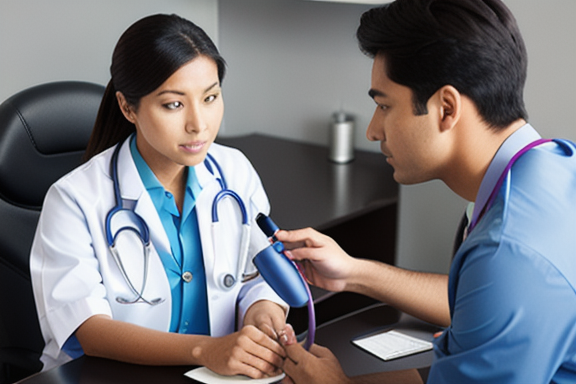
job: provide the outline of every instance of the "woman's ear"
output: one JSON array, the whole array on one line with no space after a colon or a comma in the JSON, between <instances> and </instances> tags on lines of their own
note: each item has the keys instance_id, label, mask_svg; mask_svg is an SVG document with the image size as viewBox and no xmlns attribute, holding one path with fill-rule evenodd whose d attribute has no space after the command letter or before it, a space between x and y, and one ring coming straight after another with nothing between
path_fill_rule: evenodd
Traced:
<instances>
[{"instance_id":1,"label":"woman's ear","mask_svg":"<svg viewBox=\"0 0 576 384\"><path fill-rule=\"evenodd\" d=\"M117 91L116 93L116 97L121 111L127 120L134 124L135 124L135 115L133 111L133 109L127 101L123 94L121 92Z\"/></svg>"},{"instance_id":2,"label":"woman's ear","mask_svg":"<svg viewBox=\"0 0 576 384\"><path fill-rule=\"evenodd\" d=\"M437 91L440 103L440 128L444 131L453 128L457 123L460 118L462 111L462 96L456 88L450 85L445 85Z\"/></svg>"}]
</instances>

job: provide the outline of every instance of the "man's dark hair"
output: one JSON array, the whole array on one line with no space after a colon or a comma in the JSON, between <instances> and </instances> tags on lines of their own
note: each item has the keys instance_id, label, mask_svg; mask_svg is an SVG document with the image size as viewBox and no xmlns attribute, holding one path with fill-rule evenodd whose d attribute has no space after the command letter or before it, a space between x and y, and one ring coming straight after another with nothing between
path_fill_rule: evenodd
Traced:
<instances>
[{"instance_id":1,"label":"man's dark hair","mask_svg":"<svg viewBox=\"0 0 576 384\"><path fill-rule=\"evenodd\" d=\"M415 114L427 114L427 100L442 86L451 85L474 102L482 118L493 128L503 128L520 118L527 119L523 98L527 67L527 56L525 46L515 19L509 9L499 0L397 0L392 3L367 11L363 14L357 35L361 50L372 58L382 53L386 61L387 76L394 82L409 87L413 93Z\"/></svg>"}]
</instances>

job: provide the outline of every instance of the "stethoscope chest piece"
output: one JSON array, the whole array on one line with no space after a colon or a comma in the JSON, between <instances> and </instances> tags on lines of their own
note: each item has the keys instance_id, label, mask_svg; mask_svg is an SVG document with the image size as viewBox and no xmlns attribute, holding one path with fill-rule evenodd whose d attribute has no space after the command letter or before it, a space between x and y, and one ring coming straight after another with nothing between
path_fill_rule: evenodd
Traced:
<instances>
[{"instance_id":1,"label":"stethoscope chest piece","mask_svg":"<svg viewBox=\"0 0 576 384\"><path fill-rule=\"evenodd\" d=\"M230 288L235 284L236 280L231 274L225 274L225 276L223 278L223 284L225 288Z\"/></svg>"}]
</instances>

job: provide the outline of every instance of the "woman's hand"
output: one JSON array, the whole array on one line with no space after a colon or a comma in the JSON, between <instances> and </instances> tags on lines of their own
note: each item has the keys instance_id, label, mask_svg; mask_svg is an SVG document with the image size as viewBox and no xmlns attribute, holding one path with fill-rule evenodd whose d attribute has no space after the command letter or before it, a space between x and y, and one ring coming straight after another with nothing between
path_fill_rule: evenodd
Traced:
<instances>
[{"instance_id":1,"label":"woman's hand","mask_svg":"<svg viewBox=\"0 0 576 384\"><path fill-rule=\"evenodd\" d=\"M266 300L260 300L251 305L247 311L244 320L244 325L240 331L220 338L213 338L210 342L210 346L197 352L205 354L201 358L205 366L220 374L227 375L241 374L254 378L260 378L268 376L275 376L280 374L285 352L278 340L277 331L283 330L285 326L285 311L280 305Z\"/></svg>"},{"instance_id":2,"label":"woman's hand","mask_svg":"<svg viewBox=\"0 0 576 384\"><path fill-rule=\"evenodd\" d=\"M279 343L264 332L252 325L246 325L239 331L232 334L216 338L207 338L203 344L193 349L193 355L203 365L215 372L224 375L245 375L251 378L260 378L278 375L282 372L280 368L282 366L285 353Z\"/></svg>"},{"instance_id":3,"label":"woman's hand","mask_svg":"<svg viewBox=\"0 0 576 384\"><path fill-rule=\"evenodd\" d=\"M244 326L251 325L256 327L267 335L272 339L276 341L278 340L278 333L284 329L286 324L286 312L281 306L273 302L266 300L262 300L256 302L250 306L245 315L244 320Z\"/></svg>"}]
</instances>

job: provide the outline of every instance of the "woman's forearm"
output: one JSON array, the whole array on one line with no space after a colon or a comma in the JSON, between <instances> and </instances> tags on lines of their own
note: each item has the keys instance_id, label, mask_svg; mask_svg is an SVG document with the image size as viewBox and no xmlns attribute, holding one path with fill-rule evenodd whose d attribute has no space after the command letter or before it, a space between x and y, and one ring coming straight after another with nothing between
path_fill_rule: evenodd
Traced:
<instances>
[{"instance_id":1,"label":"woman's forearm","mask_svg":"<svg viewBox=\"0 0 576 384\"><path fill-rule=\"evenodd\" d=\"M197 335L185 335L159 331L112 319L107 316L97 315L85 321L76 331L76 335L86 355L112 359L136 364L155 365L200 365L199 356L194 356L194 347L198 348L208 341L209 337Z\"/></svg>"}]
</instances>

